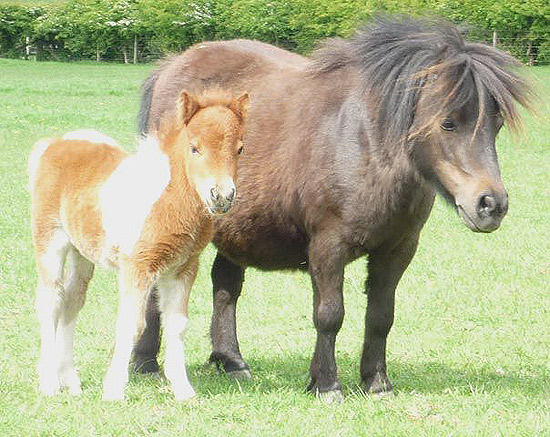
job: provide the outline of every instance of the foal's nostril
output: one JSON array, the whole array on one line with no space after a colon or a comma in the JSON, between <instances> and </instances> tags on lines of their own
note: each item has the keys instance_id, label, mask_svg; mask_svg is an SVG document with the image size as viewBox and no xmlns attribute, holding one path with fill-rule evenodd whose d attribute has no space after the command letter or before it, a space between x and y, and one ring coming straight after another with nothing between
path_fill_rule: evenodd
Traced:
<instances>
[{"instance_id":1,"label":"foal's nostril","mask_svg":"<svg viewBox=\"0 0 550 437\"><path fill-rule=\"evenodd\" d=\"M235 192L236 192L235 188L232 188L227 196L227 201L232 203L235 197Z\"/></svg>"},{"instance_id":2,"label":"foal's nostril","mask_svg":"<svg viewBox=\"0 0 550 437\"><path fill-rule=\"evenodd\" d=\"M210 192L212 200L216 202L219 201L220 197L220 195L218 189L214 187L215 188L211 188Z\"/></svg>"}]
</instances>

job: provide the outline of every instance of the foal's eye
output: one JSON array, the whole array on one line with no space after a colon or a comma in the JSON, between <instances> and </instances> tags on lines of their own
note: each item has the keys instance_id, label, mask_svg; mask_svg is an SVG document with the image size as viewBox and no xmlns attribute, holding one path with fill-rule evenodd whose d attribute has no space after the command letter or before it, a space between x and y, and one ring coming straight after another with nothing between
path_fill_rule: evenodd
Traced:
<instances>
[{"instance_id":1,"label":"foal's eye","mask_svg":"<svg viewBox=\"0 0 550 437\"><path fill-rule=\"evenodd\" d=\"M448 118L447 118L443 120L441 124L441 129L445 130L446 131L452 131L456 130L456 127L452 119Z\"/></svg>"},{"instance_id":2,"label":"foal's eye","mask_svg":"<svg viewBox=\"0 0 550 437\"><path fill-rule=\"evenodd\" d=\"M237 151L237 154L240 155L243 153L244 147L242 146L240 146Z\"/></svg>"},{"instance_id":3,"label":"foal's eye","mask_svg":"<svg viewBox=\"0 0 550 437\"><path fill-rule=\"evenodd\" d=\"M201 153L199 146L199 142L197 138L195 137L196 138L192 138L189 143L190 151L193 155L200 155Z\"/></svg>"}]
</instances>

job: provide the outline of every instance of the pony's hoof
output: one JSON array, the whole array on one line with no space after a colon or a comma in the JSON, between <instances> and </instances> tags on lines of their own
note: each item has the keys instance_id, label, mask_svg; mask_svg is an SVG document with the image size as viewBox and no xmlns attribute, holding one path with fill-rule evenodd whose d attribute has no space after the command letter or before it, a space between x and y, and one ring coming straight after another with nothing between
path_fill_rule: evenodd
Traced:
<instances>
[{"instance_id":1,"label":"pony's hoof","mask_svg":"<svg viewBox=\"0 0 550 437\"><path fill-rule=\"evenodd\" d=\"M230 377L236 379L251 379L252 377L251 373L249 369L242 369L238 370L234 370L226 373L228 377Z\"/></svg>"},{"instance_id":2,"label":"pony's hoof","mask_svg":"<svg viewBox=\"0 0 550 437\"><path fill-rule=\"evenodd\" d=\"M372 392L368 394L375 399L390 398L394 397L394 393L393 390L388 390L390 391Z\"/></svg>"},{"instance_id":3,"label":"pony's hoof","mask_svg":"<svg viewBox=\"0 0 550 437\"><path fill-rule=\"evenodd\" d=\"M341 390L331 390L333 391L322 392L318 392L316 393L316 397L322 402L328 405L333 404L340 404L344 402L344 398L343 394Z\"/></svg>"},{"instance_id":4,"label":"pony's hoof","mask_svg":"<svg viewBox=\"0 0 550 437\"><path fill-rule=\"evenodd\" d=\"M215 364L217 369L219 373L224 373L228 376L234 378L246 378L250 379L252 375L250 369L248 365L244 360L231 358L224 354L216 352L212 352L208 360L208 364Z\"/></svg>"},{"instance_id":5,"label":"pony's hoof","mask_svg":"<svg viewBox=\"0 0 550 437\"><path fill-rule=\"evenodd\" d=\"M144 374L159 374L160 370L160 366L155 358L151 359L142 360L135 357L135 361L132 368L135 373Z\"/></svg>"},{"instance_id":6,"label":"pony's hoof","mask_svg":"<svg viewBox=\"0 0 550 437\"><path fill-rule=\"evenodd\" d=\"M393 387L389 379L385 374L377 373L376 375L366 378L363 382L361 387L364 393L370 395L374 397L378 397L393 396Z\"/></svg>"}]
</instances>

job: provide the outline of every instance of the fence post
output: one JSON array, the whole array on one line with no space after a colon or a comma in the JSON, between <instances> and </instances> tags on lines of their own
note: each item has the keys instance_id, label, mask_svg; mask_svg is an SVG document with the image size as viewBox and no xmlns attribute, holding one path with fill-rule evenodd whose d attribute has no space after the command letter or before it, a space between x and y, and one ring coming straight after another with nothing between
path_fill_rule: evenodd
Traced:
<instances>
[{"instance_id":1,"label":"fence post","mask_svg":"<svg viewBox=\"0 0 550 437\"><path fill-rule=\"evenodd\" d=\"M138 38L137 33L135 36L134 34L134 38L133 57L133 63L136 64L137 64L138 56Z\"/></svg>"},{"instance_id":2,"label":"fence post","mask_svg":"<svg viewBox=\"0 0 550 437\"><path fill-rule=\"evenodd\" d=\"M497 42L497 31L495 30L493 30L492 42L492 46L495 48L496 48Z\"/></svg>"}]
</instances>

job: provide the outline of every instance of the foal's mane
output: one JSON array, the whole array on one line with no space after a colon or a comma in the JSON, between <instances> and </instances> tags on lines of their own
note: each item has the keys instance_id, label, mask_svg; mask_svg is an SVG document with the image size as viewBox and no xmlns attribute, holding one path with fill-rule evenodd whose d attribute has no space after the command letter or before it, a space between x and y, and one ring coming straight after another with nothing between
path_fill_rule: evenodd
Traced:
<instances>
[{"instance_id":1,"label":"foal's mane","mask_svg":"<svg viewBox=\"0 0 550 437\"><path fill-rule=\"evenodd\" d=\"M422 18L379 16L372 22L360 29L349 39L336 38L327 41L314 52L311 68L314 74L323 74L350 66L357 68L362 72L364 90L372 99L377 112L379 130L385 132L382 137L387 145L401 144L411 136L410 129L421 90L432 93L437 97L438 106L433 109L433 115L418 131L429 130L434 121L442 118L476 99L478 103L478 128L484 112L487 98L493 98L500 113L511 129L517 130L522 123L514 102L529 107L530 91L526 82L509 69L520 64L513 57L499 50L482 44L466 42L454 26L444 21Z\"/></svg>"},{"instance_id":2,"label":"foal's mane","mask_svg":"<svg viewBox=\"0 0 550 437\"><path fill-rule=\"evenodd\" d=\"M199 110L209 107L221 106L232 110L232 104L234 101L234 95L228 91L218 87L214 87L206 90L195 96L199 106ZM155 132L156 136L161 139L163 144L162 147L165 148L171 146L175 142L176 138L183 127L181 120L178 120L177 110L168 114L167 114L160 120L158 128ZM240 117L238 113L236 115Z\"/></svg>"}]
</instances>

